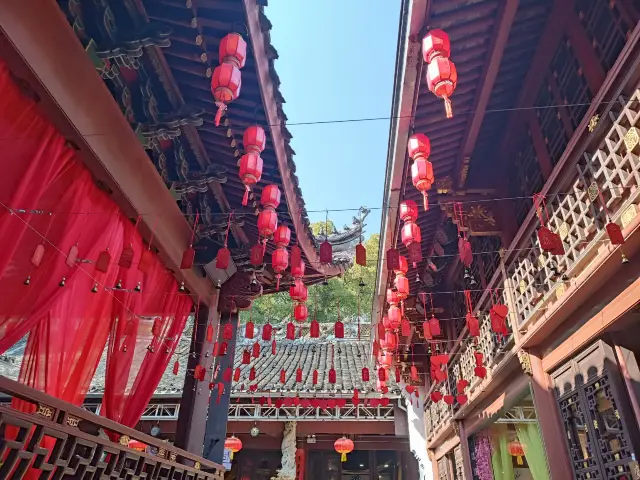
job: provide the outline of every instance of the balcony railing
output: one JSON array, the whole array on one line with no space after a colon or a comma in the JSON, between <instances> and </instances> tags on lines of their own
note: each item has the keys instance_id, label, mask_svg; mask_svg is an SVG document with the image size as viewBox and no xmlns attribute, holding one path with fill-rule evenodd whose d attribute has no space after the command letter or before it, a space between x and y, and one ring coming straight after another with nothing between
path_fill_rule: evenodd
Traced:
<instances>
[{"instance_id":1,"label":"balcony railing","mask_svg":"<svg viewBox=\"0 0 640 480\"><path fill-rule=\"evenodd\" d=\"M18 410L6 405L0 406L0 478L13 480L22 479L31 468L39 471L38 479L74 479L123 479L144 478L166 480L222 480L225 472L223 467L130 428L94 414L80 407L69 404L0 375L0 395L22 400L27 408ZM132 439L146 445L145 451L139 451L128 447Z\"/></svg>"},{"instance_id":2,"label":"balcony railing","mask_svg":"<svg viewBox=\"0 0 640 480\"><path fill-rule=\"evenodd\" d=\"M564 170L545 194L550 229L560 235L565 249L565 255L551 255L540 250L537 234L539 223L537 216L531 212L515 240L506 253L502 267L495 272L488 287L503 288L503 301L509 308L508 327L515 327L521 337L544 316L552 302L563 295L568 281L580 275L597 254L601 245L610 243L604 226L611 221L616 222L623 230L638 215L640 191L640 90L636 90L628 100L620 99L608 108L607 116L598 121L608 123L608 128L595 151L586 152L572 165L565 165ZM481 324L481 334L476 345L464 330L451 353L447 382L436 386L443 394L455 392L455 382L461 378L473 381L465 393L471 397L479 387L484 387L487 381L474 376L474 350L483 353L486 369L490 371L501 365L508 353L515 353L513 336L500 340L491 330L487 312L491 306L489 296L485 293L476 306ZM455 403L450 407L442 401L434 403L428 398L425 405L425 417L427 437L430 442L450 425L450 421L460 407Z\"/></svg>"}]
</instances>

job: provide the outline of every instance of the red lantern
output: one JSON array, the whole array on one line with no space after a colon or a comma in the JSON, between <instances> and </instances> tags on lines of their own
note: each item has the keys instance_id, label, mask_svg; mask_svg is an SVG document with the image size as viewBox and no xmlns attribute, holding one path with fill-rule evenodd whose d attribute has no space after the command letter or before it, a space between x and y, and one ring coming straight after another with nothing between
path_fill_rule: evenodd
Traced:
<instances>
[{"instance_id":1,"label":"red lantern","mask_svg":"<svg viewBox=\"0 0 640 480\"><path fill-rule=\"evenodd\" d=\"M426 76L427 84L431 92L438 97L443 99L445 103L445 109L447 118L452 118L453 114L451 104L449 98L455 90L457 84L458 76L455 64L447 58L443 57L436 57L428 64Z\"/></svg>"},{"instance_id":2,"label":"red lantern","mask_svg":"<svg viewBox=\"0 0 640 480\"><path fill-rule=\"evenodd\" d=\"M341 321L337 321L334 326L334 333L336 338L344 338L344 325Z\"/></svg>"},{"instance_id":3,"label":"red lantern","mask_svg":"<svg viewBox=\"0 0 640 480\"><path fill-rule=\"evenodd\" d=\"M296 373L296 381L297 383L301 383L302 381L303 370L301 368L297 368Z\"/></svg>"},{"instance_id":4,"label":"red lantern","mask_svg":"<svg viewBox=\"0 0 640 480\"><path fill-rule=\"evenodd\" d=\"M419 133L413 135L409 138L407 146L408 154L411 159L415 161L420 159L425 160L429 159L430 151L430 141L428 137L423 134Z\"/></svg>"},{"instance_id":5,"label":"red lantern","mask_svg":"<svg viewBox=\"0 0 640 480\"><path fill-rule=\"evenodd\" d=\"M287 325L286 330L286 338L290 340L293 340L295 337L295 325L291 322L290 321Z\"/></svg>"},{"instance_id":6,"label":"red lantern","mask_svg":"<svg viewBox=\"0 0 640 480\"><path fill-rule=\"evenodd\" d=\"M332 255L332 246L327 240L320 245L320 249L319 254L321 264L322 263L328 263L326 264L332 263L333 258Z\"/></svg>"},{"instance_id":7,"label":"red lantern","mask_svg":"<svg viewBox=\"0 0 640 480\"><path fill-rule=\"evenodd\" d=\"M263 246L259 244L256 244L251 247L250 254L250 264L256 267L263 265L264 255L264 251ZM276 221L277 223L277 216Z\"/></svg>"},{"instance_id":8,"label":"red lantern","mask_svg":"<svg viewBox=\"0 0 640 480\"><path fill-rule=\"evenodd\" d=\"M611 244L616 245L621 245L625 243L625 240L621 230L620 226L614 222L610 222L606 224L605 228L609 237Z\"/></svg>"},{"instance_id":9,"label":"red lantern","mask_svg":"<svg viewBox=\"0 0 640 480\"><path fill-rule=\"evenodd\" d=\"M258 218L258 222L257 222L259 234L266 239L267 238L273 235L277 228L278 223L278 219L277 215L275 211L271 209L265 209L260 212ZM263 251L264 253L264 246Z\"/></svg>"},{"instance_id":10,"label":"red lantern","mask_svg":"<svg viewBox=\"0 0 640 480\"><path fill-rule=\"evenodd\" d=\"M228 248L224 247L217 251L216 260L216 268L220 270L225 270L229 267L230 257L230 252Z\"/></svg>"},{"instance_id":11,"label":"red lantern","mask_svg":"<svg viewBox=\"0 0 640 480\"><path fill-rule=\"evenodd\" d=\"M233 459L233 455L242 449L242 442L237 437L233 436L231 436L225 440L225 449L228 449L231 453L230 452L230 457L231 461Z\"/></svg>"},{"instance_id":12,"label":"red lantern","mask_svg":"<svg viewBox=\"0 0 640 480\"><path fill-rule=\"evenodd\" d=\"M523 465L523 459L521 458L525 456L524 448L521 443L517 441L511 441L508 445L509 455L517 457L517 465Z\"/></svg>"},{"instance_id":13,"label":"red lantern","mask_svg":"<svg viewBox=\"0 0 640 480\"><path fill-rule=\"evenodd\" d=\"M280 376L280 382L283 384L287 383L286 382L286 371L283 369L281 369Z\"/></svg>"},{"instance_id":14,"label":"red lantern","mask_svg":"<svg viewBox=\"0 0 640 480\"><path fill-rule=\"evenodd\" d=\"M386 367L390 367L392 365L393 361L393 355L390 353L384 353L380 355L380 363Z\"/></svg>"},{"instance_id":15,"label":"red lantern","mask_svg":"<svg viewBox=\"0 0 640 480\"><path fill-rule=\"evenodd\" d=\"M396 270L399 266L399 253L397 249L393 248L392 248L386 251L387 269L390 270Z\"/></svg>"},{"instance_id":16,"label":"red lantern","mask_svg":"<svg viewBox=\"0 0 640 480\"><path fill-rule=\"evenodd\" d=\"M428 197L427 192L431 187L435 179L433 171L433 167L431 161L419 159L419 160L414 161L411 167L412 179L413 185L423 194L424 210L428 211Z\"/></svg>"},{"instance_id":17,"label":"red lantern","mask_svg":"<svg viewBox=\"0 0 640 480\"><path fill-rule=\"evenodd\" d=\"M289 228L285 225L281 225L277 227L277 228L274 234L274 242L277 247L285 247L289 245L291 237L291 232Z\"/></svg>"},{"instance_id":18,"label":"red lantern","mask_svg":"<svg viewBox=\"0 0 640 480\"><path fill-rule=\"evenodd\" d=\"M296 279L292 285L289 290L290 297L292 301L305 302L308 297L308 290L301 279Z\"/></svg>"},{"instance_id":19,"label":"red lantern","mask_svg":"<svg viewBox=\"0 0 640 480\"><path fill-rule=\"evenodd\" d=\"M254 337L254 324L250 321L246 323L245 328L245 337L249 339L253 339Z\"/></svg>"},{"instance_id":20,"label":"red lantern","mask_svg":"<svg viewBox=\"0 0 640 480\"><path fill-rule=\"evenodd\" d=\"M295 305L294 310L294 317L297 322L303 322L307 320L308 316L308 310L306 304L302 303L299 303Z\"/></svg>"},{"instance_id":21,"label":"red lantern","mask_svg":"<svg viewBox=\"0 0 640 480\"><path fill-rule=\"evenodd\" d=\"M421 231L418 225L412 222L409 222L404 224L401 230L401 241L408 249L412 244L421 242Z\"/></svg>"},{"instance_id":22,"label":"red lantern","mask_svg":"<svg viewBox=\"0 0 640 480\"><path fill-rule=\"evenodd\" d=\"M418 217L418 209L417 205L414 201L410 200L405 200L400 203L399 212L400 217L403 222L415 222Z\"/></svg>"},{"instance_id":23,"label":"red lantern","mask_svg":"<svg viewBox=\"0 0 640 480\"><path fill-rule=\"evenodd\" d=\"M271 340L272 332L273 327L268 323L262 327L262 339L266 341L270 341Z\"/></svg>"},{"instance_id":24,"label":"red lantern","mask_svg":"<svg viewBox=\"0 0 640 480\"><path fill-rule=\"evenodd\" d=\"M365 247L360 243L356 245L355 250L355 262L359 265L365 267L367 266L366 251Z\"/></svg>"},{"instance_id":25,"label":"red lantern","mask_svg":"<svg viewBox=\"0 0 640 480\"><path fill-rule=\"evenodd\" d=\"M354 448L354 445L353 441L343 436L334 442L334 447L337 453L341 453L341 461L344 462L347 460L347 454L352 452Z\"/></svg>"},{"instance_id":26,"label":"red lantern","mask_svg":"<svg viewBox=\"0 0 640 480\"><path fill-rule=\"evenodd\" d=\"M394 272L398 275L405 275L408 271L408 262L406 257L401 255L398 258L398 264L397 268L394 269Z\"/></svg>"},{"instance_id":27,"label":"red lantern","mask_svg":"<svg viewBox=\"0 0 640 480\"><path fill-rule=\"evenodd\" d=\"M332 367L329 371L328 375L328 379L329 383L334 384L336 383L337 377L336 370Z\"/></svg>"},{"instance_id":28,"label":"red lantern","mask_svg":"<svg viewBox=\"0 0 640 480\"><path fill-rule=\"evenodd\" d=\"M449 58L451 51L450 40L448 35L442 30L438 29L429 31L422 41L422 49L423 59L425 63L429 63L439 57Z\"/></svg>"},{"instance_id":29,"label":"red lantern","mask_svg":"<svg viewBox=\"0 0 640 480\"><path fill-rule=\"evenodd\" d=\"M388 288L386 297L387 301L390 305L395 305L399 304L400 300L397 295L397 293L394 289Z\"/></svg>"},{"instance_id":30,"label":"red lantern","mask_svg":"<svg viewBox=\"0 0 640 480\"><path fill-rule=\"evenodd\" d=\"M245 186L245 190L241 205L246 206L248 202L248 198L251 187L259 182L261 178L263 167L263 161L258 153L250 152L241 157L239 171L239 176L242 182Z\"/></svg>"},{"instance_id":31,"label":"red lantern","mask_svg":"<svg viewBox=\"0 0 640 480\"><path fill-rule=\"evenodd\" d=\"M310 327L310 337L313 338L319 338L319 333L320 327L319 329L319 324L315 319L311 322Z\"/></svg>"},{"instance_id":32,"label":"red lantern","mask_svg":"<svg viewBox=\"0 0 640 480\"><path fill-rule=\"evenodd\" d=\"M276 290L279 290L280 280L282 277L282 272L284 272L288 266L288 251L284 248L276 248L272 254L272 266L273 270L276 274L277 283L276 284Z\"/></svg>"},{"instance_id":33,"label":"red lantern","mask_svg":"<svg viewBox=\"0 0 640 480\"><path fill-rule=\"evenodd\" d=\"M300 250L298 246L294 245L291 249L291 273L293 277L299 279L304 277L306 265L302 260L300 254ZM298 253L296 255L295 252L297 249ZM297 255L297 260L295 258Z\"/></svg>"},{"instance_id":34,"label":"red lantern","mask_svg":"<svg viewBox=\"0 0 640 480\"><path fill-rule=\"evenodd\" d=\"M260 355L261 348L259 343L257 342L255 342L252 348L252 354L253 358L258 358Z\"/></svg>"},{"instance_id":35,"label":"red lantern","mask_svg":"<svg viewBox=\"0 0 640 480\"><path fill-rule=\"evenodd\" d=\"M219 63L231 63L240 69L244 67L247 53L247 46L246 42L240 34L236 33L230 33L221 39L219 50Z\"/></svg>"},{"instance_id":36,"label":"red lantern","mask_svg":"<svg viewBox=\"0 0 640 480\"><path fill-rule=\"evenodd\" d=\"M215 125L219 126L222 115L227 108L227 104L236 99L240 93L241 85L241 76L240 69L235 65L231 63L223 63L215 68L212 76L211 89L218 109L215 118Z\"/></svg>"},{"instance_id":37,"label":"red lantern","mask_svg":"<svg viewBox=\"0 0 640 480\"><path fill-rule=\"evenodd\" d=\"M397 275L394 282L397 292L397 298L402 301L408 298L410 291L409 281L406 276L402 275Z\"/></svg>"},{"instance_id":38,"label":"red lantern","mask_svg":"<svg viewBox=\"0 0 640 480\"><path fill-rule=\"evenodd\" d=\"M389 320L389 324L392 330L398 329L401 325L401 315L400 308L395 305L391 305L388 311L387 315Z\"/></svg>"},{"instance_id":39,"label":"red lantern","mask_svg":"<svg viewBox=\"0 0 640 480\"><path fill-rule=\"evenodd\" d=\"M281 193L277 185L270 184L264 187L261 194L261 205L266 209L270 208L275 210L279 206L281 199Z\"/></svg>"},{"instance_id":40,"label":"red lantern","mask_svg":"<svg viewBox=\"0 0 640 480\"><path fill-rule=\"evenodd\" d=\"M266 136L265 131L261 127L256 125L246 128L243 135L243 145L246 152L250 152L254 153L259 154L265 150L266 144Z\"/></svg>"},{"instance_id":41,"label":"red lantern","mask_svg":"<svg viewBox=\"0 0 640 480\"><path fill-rule=\"evenodd\" d=\"M391 352L395 352L397 350L398 344L397 335L390 331L387 331L385 335L383 350Z\"/></svg>"},{"instance_id":42,"label":"red lantern","mask_svg":"<svg viewBox=\"0 0 640 480\"><path fill-rule=\"evenodd\" d=\"M362 380L363 382L367 382L370 380L369 369L366 367L365 366L362 370Z\"/></svg>"}]
</instances>

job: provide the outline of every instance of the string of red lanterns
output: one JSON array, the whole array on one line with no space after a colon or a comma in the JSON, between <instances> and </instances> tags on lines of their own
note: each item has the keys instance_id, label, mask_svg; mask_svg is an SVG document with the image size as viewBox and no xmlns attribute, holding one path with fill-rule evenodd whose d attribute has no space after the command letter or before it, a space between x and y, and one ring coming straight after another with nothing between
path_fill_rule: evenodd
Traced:
<instances>
[{"instance_id":1,"label":"string of red lanterns","mask_svg":"<svg viewBox=\"0 0 640 480\"><path fill-rule=\"evenodd\" d=\"M432 30L423 38L422 45L423 60L427 65L426 79L429 90L438 97L443 99L445 104L446 118L452 118L453 114L450 98L456 88L458 77L457 71L454 63L449 59L451 52L451 48L449 36L441 29Z\"/></svg>"},{"instance_id":2,"label":"string of red lanterns","mask_svg":"<svg viewBox=\"0 0 640 480\"><path fill-rule=\"evenodd\" d=\"M240 34L236 33L228 33L221 41L219 49L219 64L214 70L211 83L211 88L215 103L218 108L215 118L215 125L219 126L222 115L226 111L227 105L239 96L241 87L241 74L240 70L244 67L246 60L247 46L246 42Z\"/></svg>"}]
</instances>

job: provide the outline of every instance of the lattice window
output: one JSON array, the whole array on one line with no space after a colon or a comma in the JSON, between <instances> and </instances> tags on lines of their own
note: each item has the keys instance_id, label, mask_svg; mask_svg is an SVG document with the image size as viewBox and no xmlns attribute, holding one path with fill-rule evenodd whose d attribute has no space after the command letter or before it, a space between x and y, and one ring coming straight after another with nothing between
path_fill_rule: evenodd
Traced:
<instances>
[{"instance_id":1,"label":"lattice window","mask_svg":"<svg viewBox=\"0 0 640 480\"><path fill-rule=\"evenodd\" d=\"M535 102L535 107L545 107L536 109L536 114L549 154L551 160L554 165L559 161L566 147L568 140L562 123L559 109L555 106L556 102L553 96L549 82L545 79Z\"/></svg>"},{"instance_id":2,"label":"lattice window","mask_svg":"<svg viewBox=\"0 0 640 480\"><path fill-rule=\"evenodd\" d=\"M449 460L446 455L438 460L438 480L451 480L449 472L450 474Z\"/></svg>"},{"instance_id":3,"label":"lattice window","mask_svg":"<svg viewBox=\"0 0 640 480\"><path fill-rule=\"evenodd\" d=\"M606 235L602 234L606 216L598 194L600 190L610 214L624 225L634 213L628 205L631 196L636 196L640 185L640 161L638 155L639 144L637 140L638 132L636 125L640 125L640 90L637 90L626 104L621 103L622 110L595 153L585 153L576 165L577 173L573 182L564 188L561 194L548 196L546 210L550 216L549 227L562 238L565 251L564 255L554 256L540 251L536 231L532 232L527 242L521 246L521 254L508 268L508 275L512 278L515 288L513 297L519 322L523 322L536 308L541 299L554 287L582 256L596 236L601 233L606 242Z\"/></svg>"},{"instance_id":4,"label":"lattice window","mask_svg":"<svg viewBox=\"0 0 640 480\"><path fill-rule=\"evenodd\" d=\"M632 27L625 22L614 2L609 0L576 0L575 8L586 34L589 39L604 70L608 72L614 64L625 44Z\"/></svg>"},{"instance_id":5,"label":"lattice window","mask_svg":"<svg viewBox=\"0 0 640 480\"><path fill-rule=\"evenodd\" d=\"M465 480L463 462L463 457L460 445L459 445L454 448L453 454L454 458L455 471L454 472L456 480Z\"/></svg>"},{"instance_id":6,"label":"lattice window","mask_svg":"<svg viewBox=\"0 0 640 480\"><path fill-rule=\"evenodd\" d=\"M450 309L453 320L448 321L453 321L455 334L455 339L459 336L465 325L465 320L466 310L464 294L457 291L449 295L450 299ZM456 284L454 289L458 290L465 287Z\"/></svg>"},{"instance_id":7,"label":"lattice window","mask_svg":"<svg viewBox=\"0 0 640 480\"><path fill-rule=\"evenodd\" d=\"M592 94L589 89L588 85L580 64L568 39L564 38L556 51L551 67L562 101L566 106L573 128L576 129L582 120L587 111L592 98Z\"/></svg>"},{"instance_id":8,"label":"lattice window","mask_svg":"<svg viewBox=\"0 0 640 480\"><path fill-rule=\"evenodd\" d=\"M499 249L501 248L501 239L497 236L479 236L477 237L471 237L471 243L474 254L474 261L471 267L474 271L474 276L479 279L482 289L484 289L489 285L494 274L499 267L500 261ZM476 275L475 270L479 270Z\"/></svg>"}]
</instances>

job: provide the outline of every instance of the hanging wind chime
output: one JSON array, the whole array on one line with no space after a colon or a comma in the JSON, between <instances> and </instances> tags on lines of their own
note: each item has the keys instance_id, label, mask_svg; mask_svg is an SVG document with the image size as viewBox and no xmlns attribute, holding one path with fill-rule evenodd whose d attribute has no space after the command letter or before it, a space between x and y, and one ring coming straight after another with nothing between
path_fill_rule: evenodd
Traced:
<instances>
[{"instance_id":1,"label":"hanging wind chime","mask_svg":"<svg viewBox=\"0 0 640 480\"><path fill-rule=\"evenodd\" d=\"M456 88L458 77L457 71L454 63L449 59L451 52L451 48L449 36L442 30L436 29L431 31L423 38L422 45L423 60L427 65L426 79L429 90L438 97L443 99L445 104L446 118L453 118L453 113L450 98Z\"/></svg>"},{"instance_id":2,"label":"hanging wind chime","mask_svg":"<svg viewBox=\"0 0 640 480\"><path fill-rule=\"evenodd\" d=\"M215 126L219 126L223 114L226 110L228 104L239 97L241 86L241 74L240 70L244 67L246 59L247 44L241 35L237 33L228 33L221 41L219 49L219 59L220 65L215 68L212 75L211 86L212 93L215 100L215 104L218 109L215 118Z\"/></svg>"}]
</instances>

